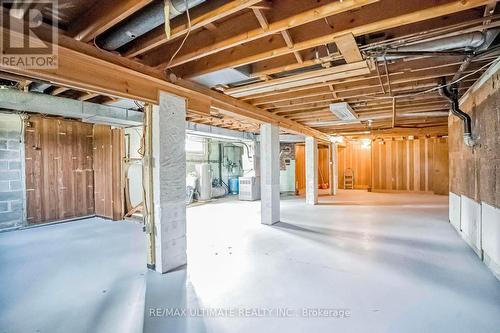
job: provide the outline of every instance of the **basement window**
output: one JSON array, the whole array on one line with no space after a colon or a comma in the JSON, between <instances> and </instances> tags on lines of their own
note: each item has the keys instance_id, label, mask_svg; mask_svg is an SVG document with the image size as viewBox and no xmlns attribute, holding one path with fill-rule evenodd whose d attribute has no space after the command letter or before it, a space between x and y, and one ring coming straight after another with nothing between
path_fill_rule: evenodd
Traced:
<instances>
[{"instance_id":1,"label":"basement window","mask_svg":"<svg viewBox=\"0 0 500 333\"><path fill-rule=\"evenodd\" d=\"M186 152L190 153L199 154L203 154L204 152L204 144L203 140L197 139L199 138L186 137L185 148Z\"/></svg>"}]
</instances>

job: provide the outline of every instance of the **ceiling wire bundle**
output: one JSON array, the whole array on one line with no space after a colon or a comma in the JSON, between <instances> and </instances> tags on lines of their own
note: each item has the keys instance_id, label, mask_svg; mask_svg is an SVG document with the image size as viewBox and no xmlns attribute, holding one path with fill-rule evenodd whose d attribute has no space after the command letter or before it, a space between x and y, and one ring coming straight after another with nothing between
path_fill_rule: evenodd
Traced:
<instances>
[{"instance_id":1,"label":"ceiling wire bundle","mask_svg":"<svg viewBox=\"0 0 500 333\"><path fill-rule=\"evenodd\" d=\"M490 66L500 61L500 57L498 57L472 72L462 76L455 80L445 84L439 84L438 86L422 91L414 93L398 95L390 96L365 96L373 99L394 99L418 96L432 92L437 91L442 88L450 86L460 82L466 78L476 74L481 71Z\"/></svg>"}]
</instances>

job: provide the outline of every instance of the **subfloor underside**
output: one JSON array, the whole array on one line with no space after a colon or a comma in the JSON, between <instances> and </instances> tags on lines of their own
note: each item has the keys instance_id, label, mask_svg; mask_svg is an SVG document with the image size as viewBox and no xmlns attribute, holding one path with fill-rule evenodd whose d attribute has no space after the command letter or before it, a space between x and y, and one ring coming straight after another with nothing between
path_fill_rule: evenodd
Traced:
<instances>
[{"instance_id":1,"label":"subfloor underside","mask_svg":"<svg viewBox=\"0 0 500 333\"><path fill-rule=\"evenodd\" d=\"M281 204L281 222L273 226L260 225L260 202L222 200L188 209L188 266L164 275L145 271L145 238L140 225L127 222L108 222L97 218L0 234L0 332L139 332L144 328L145 332L408 332L497 332L500 325L500 284L448 222L448 198L444 196L370 193L359 191L343 191L336 197L322 197L318 206L306 206L303 198L284 198ZM316 309L327 309L319 315Z\"/></svg>"}]
</instances>

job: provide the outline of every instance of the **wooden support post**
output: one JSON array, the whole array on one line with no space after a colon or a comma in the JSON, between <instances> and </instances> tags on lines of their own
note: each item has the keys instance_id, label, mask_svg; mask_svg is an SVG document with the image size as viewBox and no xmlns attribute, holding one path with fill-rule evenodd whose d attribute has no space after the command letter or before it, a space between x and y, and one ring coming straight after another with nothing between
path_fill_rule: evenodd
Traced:
<instances>
[{"instance_id":1,"label":"wooden support post","mask_svg":"<svg viewBox=\"0 0 500 333\"><path fill-rule=\"evenodd\" d=\"M147 257L148 255L147 264L148 268L153 269L155 268L155 232L154 209L153 186L153 173L152 150L152 113L153 105L148 103L144 106L145 118L143 131L144 141L143 172L143 178L144 196L143 200L144 204L144 221L147 240Z\"/></svg>"},{"instance_id":2,"label":"wooden support post","mask_svg":"<svg viewBox=\"0 0 500 333\"><path fill-rule=\"evenodd\" d=\"M396 99L394 96L392 99L392 128L395 128L396 124Z\"/></svg>"}]
</instances>

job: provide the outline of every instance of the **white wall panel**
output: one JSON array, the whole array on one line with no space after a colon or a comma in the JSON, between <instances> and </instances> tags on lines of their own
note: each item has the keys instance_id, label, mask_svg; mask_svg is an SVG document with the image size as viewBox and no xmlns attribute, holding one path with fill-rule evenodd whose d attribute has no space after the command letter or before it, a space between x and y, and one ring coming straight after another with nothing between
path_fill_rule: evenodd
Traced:
<instances>
[{"instance_id":1,"label":"white wall panel","mask_svg":"<svg viewBox=\"0 0 500 333\"><path fill-rule=\"evenodd\" d=\"M461 197L451 192L449 194L449 217L450 223L454 226L456 230L460 232L461 228L460 216L461 212Z\"/></svg>"},{"instance_id":2,"label":"white wall panel","mask_svg":"<svg viewBox=\"0 0 500 333\"><path fill-rule=\"evenodd\" d=\"M481 209L482 235L482 246L484 254L484 261L496 275L500 278L500 209L494 207L484 202L483 201Z\"/></svg>"},{"instance_id":3,"label":"white wall panel","mask_svg":"<svg viewBox=\"0 0 500 333\"><path fill-rule=\"evenodd\" d=\"M482 257L481 252L481 205L473 200L463 195L461 197L461 224L462 236L465 240L473 249L478 255L478 256Z\"/></svg>"}]
</instances>

